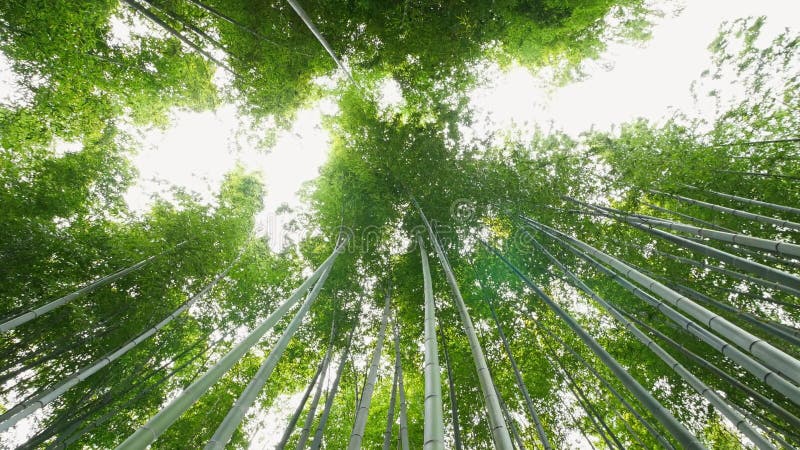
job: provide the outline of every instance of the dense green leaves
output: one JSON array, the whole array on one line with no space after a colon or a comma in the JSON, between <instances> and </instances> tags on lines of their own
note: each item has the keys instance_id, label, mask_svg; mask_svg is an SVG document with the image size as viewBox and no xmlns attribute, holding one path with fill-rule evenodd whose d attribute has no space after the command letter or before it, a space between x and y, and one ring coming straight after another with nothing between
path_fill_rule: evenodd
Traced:
<instances>
[{"instance_id":1,"label":"dense green leaves","mask_svg":"<svg viewBox=\"0 0 800 450\"><path fill-rule=\"evenodd\" d=\"M800 304L790 291L757 281L746 270L630 225L635 213L797 245L798 230L678 199L678 195L729 208L796 222L800 195L797 182L798 37L788 30L766 44L759 38L763 19L730 23L711 45L713 67L694 88L720 103L710 123L678 116L659 127L641 120L622 126L617 134L590 133L575 139L557 131L533 133L529 141L467 139L466 89L481 81L481 68L489 64L544 69L561 82L581 75L583 61L598 56L610 39L646 38L650 12L642 1L304 1L303 7L360 83L352 87L286 2L133 0L134 9L117 2L5 2L0 5L0 48L19 78L20 102L0 106L0 315L10 318L147 257L161 254L147 267L0 336L0 413L102 358L164 318L216 276L241 253L241 259L203 301L113 363L71 389L24 430L3 435L10 445L112 448L130 435L271 313L330 252L338 237L351 237L314 305L286 349L244 425L235 431L230 446L244 449L263 436L281 436L285 421L329 346L335 362L354 335L324 431L324 448L344 448L351 433L380 322L384 290L391 285L390 306L398 323L411 449L424 445L423 295L417 236L426 234L411 199L426 213L450 263L493 379L525 446L540 442L486 301L491 300L547 438L558 449L592 445L654 448L677 442L607 366L511 270L477 243L486 239L569 314L636 380L709 448L741 447L744 438L660 358L611 320L605 309L568 284L524 232L519 216L531 217L617 257L796 359L800 354L794 341L779 336L799 336ZM256 119L288 126L296 111L327 95L337 100L339 110L325 121L332 142L328 160L302 193L307 206L299 215L300 241L277 252L252 231L266 192L258 177L239 168L227 175L210 205L178 187L140 216L128 211L122 197L136 175L129 158L138 146L129 131L139 126L168 126L170 111L211 109L225 99ZM661 312L547 235L529 230L561 262L778 444L797 443L798 404L666 318ZM447 347L464 448L491 447L492 433L470 348L442 269L432 264L438 335ZM200 448L207 442L289 322L287 318L156 441L154 448ZM382 443L392 388L393 351L381 351L363 439L365 449ZM741 243L703 240L702 244L794 275L800 264L792 255L743 247ZM742 86L746 100L727 104L718 86L730 77ZM404 101L386 108L381 85L398 83ZM444 402L445 443L453 447L452 413ZM586 205L614 206L616 214ZM450 389L442 371L442 397ZM396 439L400 424L389 424Z\"/></svg>"}]
</instances>

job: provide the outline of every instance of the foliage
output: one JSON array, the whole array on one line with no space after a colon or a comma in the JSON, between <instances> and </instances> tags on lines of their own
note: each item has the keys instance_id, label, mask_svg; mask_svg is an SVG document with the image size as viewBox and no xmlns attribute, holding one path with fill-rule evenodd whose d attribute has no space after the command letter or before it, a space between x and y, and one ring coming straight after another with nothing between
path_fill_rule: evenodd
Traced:
<instances>
[{"instance_id":1,"label":"foliage","mask_svg":"<svg viewBox=\"0 0 800 450\"><path fill-rule=\"evenodd\" d=\"M714 67L702 80L711 85L731 73L748 95L744 101L721 107L711 124L678 116L659 127L641 120L622 126L618 134L589 133L576 139L556 131L537 131L529 141L470 141L459 130L470 120L463 97L487 61L552 69L570 79L613 38L647 37L647 9L642 1L592 1L309 2L303 6L359 80L359 86L325 82L335 65L288 5L282 2L131 0L154 16L147 18L116 2L6 2L0 5L1 51L10 58L28 96L21 103L0 107L0 314L8 319L155 254L155 258L140 270L0 336L0 398L4 411L110 354L170 314L230 266L230 272L187 313L59 398L35 420L27 447L112 448L137 429L260 323L327 257L340 237L350 239L304 324L292 340L247 422L233 437L231 446L245 449L262 419L287 416L294 408L292 395L304 390L331 339L335 361L355 327L353 343L325 433L325 448L343 448L349 437L386 289L391 289L393 316L398 323L411 448L423 446L422 291L417 235L425 235L417 207L430 219L452 266L487 357L492 377L528 447L539 444L488 308L491 299L551 443L565 449L585 438L601 449L611 432L627 447L657 448L661 442L607 388L611 385L656 432L669 435L602 362L535 294L478 240L488 241L565 310L695 435L712 448L742 445L742 437L663 361L633 337L600 306L569 283L530 240L535 238L617 309L634 318L677 359L730 402L764 422L760 425L793 440L792 421L691 358L693 353L795 416L799 406L691 335L556 240L525 225L524 216L585 241L677 289L700 291L695 301L796 358L799 352L790 340L779 340L765 323L795 334L800 320L796 296L683 246L662 240L625 222L633 216L586 207L587 203L679 222L688 220L762 238L798 243L798 229L765 223L680 200L677 195L792 221L792 213L769 204L797 206L797 75L797 37L788 30L764 47L758 38L763 20L730 23L712 45ZM340 110L325 123L333 139L328 160L302 194L307 206L296 225L305 232L299 242L277 253L253 229L265 195L261 179L238 168L227 175L211 205L177 188L140 217L128 212L122 197L136 175L129 159L136 146L126 126L166 126L172 108L208 109L223 99L237 103L247 114L289 125L295 111L324 95L336 96ZM447 345L464 447L491 447L491 436L472 355L440 266L431 258L441 346ZM285 319L155 442L154 448L200 448L209 439L289 321ZM365 436L369 447L381 442L391 390L393 348L387 342ZM795 274L798 258L705 239L703 244ZM380 85L391 78L400 84L405 102L394 109L381 107ZM175 34L223 60L229 79L215 85L214 64ZM767 203L745 205L716 193L729 193ZM117 37L119 21L132 31L128 40ZM282 421L261 424L280 435ZM450 428L454 414L445 406L445 420ZM579 390L592 407L580 406ZM594 425L602 417L609 430Z\"/></svg>"}]
</instances>

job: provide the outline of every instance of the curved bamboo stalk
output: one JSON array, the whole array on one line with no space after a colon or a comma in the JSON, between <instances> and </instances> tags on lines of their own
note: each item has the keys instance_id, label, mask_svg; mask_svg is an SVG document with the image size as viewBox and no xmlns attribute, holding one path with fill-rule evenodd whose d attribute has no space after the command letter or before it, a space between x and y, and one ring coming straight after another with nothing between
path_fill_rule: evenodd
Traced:
<instances>
[{"instance_id":1,"label":"curved bamboo stalk","mask_svg":"<svg viewBox=\"0 0 800 450\"><path fill-rule=\"evenodd\" d=\"M737 429L754 443L758 448L770 450L775 448L735 410L728 405L717 393L687 369L658 344L651 339L620 313L617 309L596 293L545 248L532 236L526 232L532 243L537 248L571 280L571 284L583 291L598 303L638 340L649 349L682 378L699 394L703 397L734 425Z\"/></svg>"},{"instance_id":2,"label":"curved bamboo stalk","mask_svg":"<svg viewBox=\"0 0 800 450\"><path fill-rule=\"evenodd\" d=\"M527 285L536 292L546 305L562 319L598 357L631 392L686 449L701 449L705 448L692 433L688 430L636 380L592 337L564 310L496 249L478 237L479 242L499 258Z\"/></svg>"},{"instance_id":3,"label":"curved bamboo stalk","mask_svg":"<svg viewBox=\"0 0 800 450\"><path fill-rule=\"evenodd\" d=\"M493 303L488 296L485 299L490 309L491 314L505 351L509 359L518 387L524 398L528 412L534 422L537 434L545 450L552 450L549 440L543 427L539 416L535 408L514 356L495 310ZM483 291L483 285L479 278L478 281Z\"/></svg>"},{"instance_id":4,"label":"curved bamboo stalk","mask_svg":"<svg viewBox=\"0 0 800 450\"><path fill-rule=\"evenodd\" d=\"M313 289L284 331L249 383L233 405L205 447L205 450L223 450L249 409L257 399L259 394L278 363L289 342L296 332L320 291L330 272L329 267L320 277Z\"/></svg>"},{"instance_id":5,"label":"curved bamboo stalk","mask_svg":"<svg viewBox=\"0 0 800 450\"><path fill-rule=\"evenodd\" d=\"M585 260L606 274L624 288L659 311L683 329L709 345L730 359L796 404L800 404L800 389L781 376L732 345L706 330L668 305L640 289L633 284L576 247L560 240L559 235L567 236L551 228L547 227L538 229L555 240L564 244L566 248L577 256ZM552 234L548 229L560 234L558 235Z\"/></svg>"},{"instance_id":6,"label":"curved bamboo stalk","mask_svg":"<svg viewBox=\"0 0 800 450\"><path fill-rule=\"evenodd\" d=\"M442 348L445 359L445 363L447 371L449 400L451 411L451 417L453 429L454 444L455 450L462 450L462 444L460 428L460 424L458 416L458 404L456 396L451 363L449 357L446 338L444 332L441 332Z\"/></svg>"},{"instance_id":7,"label":"curved bamboo stalk","mask_svg":"<svg viewBox=\"0 0 800 450\"><path fill-rule=\"evenodd\" d=\"M768 224L800 231L800 223L785 220L748 212L736 209L718 205L675 194L671 194L661 191L649 189L648 192L670 197L685 203L701 206L716 211L731 214L731 215L762 223Z\"/></svg>"},{"instance_id":8,"label":"curved bamboo stalk","mask_svg":"<svg viewBox=\"0 0 800 450\"><path fill-rule=\"evenodd\" d=\"M348 450L357 450L361 448L363 436L365 430L372 398L377 378L377 375L381 357L390 308L390 290L387 289L381 323L372 357L368 375L361 396L353 428L350 437L348 445Z\"/></svg>"},{"instance_id":9,"label":"curved bamboo stalk","mask_svg":"<svg viewBox=\"0 0 800 450\"><path fill-rule=\"evenodd\" d=\"M396 360L396 364L398 376L398 393L400 406L399 419L400 450L409 450L410 447L409 442L407 416L407 402L405 394L403 372L400 355L400 332L398 323L396 321L394 329L394 340Z\"/></svg>"},{"instance_id":10,"label":"curved bamboo stalk","mask_svg":"<svg viewBox=\"0 0 800 450\"><path fill-rule=\"evenodd\" d=\"M551 337L557 341L580 362L588 370L595 376L605 388L609 390L612 394L642 425L659 443L663 449L674 449L671 443L664 438L652 425L649 421L640 414L621 393L580 354L572 346L565 342L538 320L534 322Z\"/></svg>"},{"instance_id":11,"label":"curved bamboo stalk","mask_svg":"<svg viewBox=\"0 0 800 450\"><path fill-rule=\"evenodd\" d=\"M757 200L719 192L711 190L705 190L691 185L683 184L686 187L715 195L727 199L768 208L779 211L797 214L800 214L800 209L791 207Z\"/></svg>"},{"instance_id":12,"label":"curved bamboo stalk","mask_svg":"<svg viewBox=\"0 0 800 450\"><path fill-rule=\"evenodd\" d=\"M423 433L425 450L444 450L444 431L442 401L442 394L440 368L438 356L438 346L436 338L436 315L428 257L422 236L417 236L417 241L420 249L422 265L425 315L424 321L425 355L424 359L425 393L425 416Z\"/></svg>"},{"instance_id":13,"label":"curved bamboo stalk","mask_svg":"<svg viewBox=\"0 0 800 450\"><path fill-rule=\"evenodd\" d=\"M663 341L671 345L697 364L711 372L722 379L733 387L744 392L755 401L767 409L788 422L794 427L800 428L800 419L778 404L749 386L743 383L720 368L690 350L683 345L651 326L645 323L628 312L620 311L627 317L635 322L643 328Z\"/></svg>"},{"instance_id":14,"label":"curved bamboo stalk","mask_svg":"<svg viewBox=\"0 0 800 450\"><path fill-rule=\"evenodd\" d=\"M133 9L143 15L152 22L180 41L184 44L216 65L233 75L237 76L236 72L226 64L222 62L191 40L186 37L163 20L141 5L135 0L121 0L126 4Z\"/></svg>"},{"instance_id":15,"label":"curved bamboo stalk","mask_svg":"<svg viewBox=\"0 0 800 450\"><path fill-rule=\"evenodd\" d=\"M319 278L322 273L327 271L347 244L348 238L338 244L333 252L301 286L282 304L244 339L226 354L221 360L187 388L158 413L117 447L117 450L129 450L134 449L143 450L153 442L187 410L218 380L256 344L264 334L272 328L297 302L306 290Z\"/></svg>"},{"instance_id":16,"label":"curved bamboo stalk","mask_svg":"<svg viewBox=\"0 0 800 450\"><path fill-rule=\"evenodd\" d=\"M584 242L527 218L528 223L534 223L563 237L590 255L611 266L616 270L653 291L670 304L686 312L748 352L762 360L768 367L772 367L790 379L800 383L800 362L788 354L746 331L721 316L710 311L655 280L645 275L617 259L592 247Z\"/></svg>"},{"instance_id":17,"label":"curved bamboo stalk","mask_svg":"<svg viewBox=\"0 0 800 450\"><path fill-rule=\"evenodd\" d=\"M225 277L232 268L240 259L243 254L243 250L228 267L197 293L160 322L127 343L115 351L101 358L90 365L81 369L55 386L15 406L0 417L0 433L7 430L21 420L39 409L61 397L64 393L124 355L167 325L201 299L220 281Z\"/></svg>"},{"instance_id":18,"label":"curved bamboo stalk","mask_svg":"<svg viewBox=\"0 0 800 450\"><path fill-rule=\"evenodd\" d=\"M304 450L309 437L314 420L316 416L316 412L323 390L328 366L330 361L332 342L329 344L329 348L324 359L324 366L321 377L317 385L317 388L308 412L296 445L296 450Z\"/></svg>"},{"instance_id":19,"label":"curved bamboo stalk","mask_svg":"<svg viewBox=\"0 0 800 450\"><path fill-rule=\"evenodd\" d=\"M9 331L20 325L37 318L57 308L97 290L98 289L119 279L146 266L155 259L185 244L188 241L183 241L170 249L157 255L153 255L128 267L111 274L105 276L82 287L75 291L35 309L30 310L19 315L0 324L0 333Z\"/></svg>"},{"instance_id":20,"label":"curved bamboo stalk","mask_svg":"<svg viewBox=\"0 0 800 450\"><path fill-rule=\"evenodd\" d=\"M276 450L282 450L287 444L294 430L307 401L317 382L325 364L325 359L328 355L326 354L320 362L316 371L303 394L299 403L289 421L280 441L276 446Z\"/></svg>"},{"instance_id":21,"label":"curved bamboo stalk","mask_svg":"<svg viewBox=\"0 0 800 450\"><path fill-rule=\"evenodd\" d=\"M310 447L313 450L319 450L321 446L324 432L340 382L350 351L353 335L356 327L354 326L351 330L347 343L340 358L335 377L327 395L326 402L315 432L315 435Z\"/></svg>"},{"instance_id":22,"label":"curved bamboo stalk","mask_svg":"<svg viewBox=\"0 0 800 450\"><path fill-rule=\"evenodd\" d=\"M350 71L340 60L333 49L304 10L296 0L287 0L287 1L308 28L341 70L344 72L349 79L351 83L357 87L359 86L354 79Z\"/></svg>"},{"instance_id":23,"label":"curved bamboo stalk","mask_svg":"<svg viewBox=\"0 0 800 450\"><path fill-rule=\"evenodd\" d=\"M450 287L454 302L459 313L470 347L484 399L490 426L495 447L501 450L512 450L511 438L507 429L494 388L494 383L488 369L485 357L456 280L449 263L430 224L415 199L411 198L415 205L426 228L435 251L445 273L446 279Z\"/></svg>"}]
</instances>

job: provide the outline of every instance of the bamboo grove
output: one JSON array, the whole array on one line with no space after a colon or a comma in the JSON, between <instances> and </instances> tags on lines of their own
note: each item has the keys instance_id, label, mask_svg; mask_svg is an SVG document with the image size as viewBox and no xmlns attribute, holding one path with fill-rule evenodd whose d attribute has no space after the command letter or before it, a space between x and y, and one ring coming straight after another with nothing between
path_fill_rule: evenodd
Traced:
<instances>
[{"instance_id":1,"label":"bamboo grove","mask_svg":"<svg viewBox=\"0 0 800 450\"><path fill-rule=\"evenodd\" d=\"M642 120L622 125L617 133L586 132L578 138L539 129L527 137L473 135L469 91L483 83L482 70L490 66L547 69L556 83L580 79L584 62L599 55L608 41L646 39L655 9L639 0L457 2L169 0L73 1L0 3L0 50L19 79L20 96L0 105L0 436L3 448L264 448L401 449L708 448L794 448L800 446L800 144L799 34L787 29L768 43L758 39L764 19L744 19L725 25L711 47L711 67L695 85L722 105L711 122L678 115L660 126ZM130 157L139 147L133 128L169 126L171 110L203 111L232 102L243 116L285 129L300 110L332 97L339 107L324 124L331 137L328 159L302 193L305 206L291 226L298 238L277 251L255 223L266 193L258 175L239 168L228 174L211 203L173 187L141 215L128 210L123 196L136 177ZM721 102L716 84L730 75L747 95L731 103ZM387 79L399 84L403 102L387 105L380 92ZM275 131L259 131L263 147L270 147Z\"/></svg>"}]
</instances>

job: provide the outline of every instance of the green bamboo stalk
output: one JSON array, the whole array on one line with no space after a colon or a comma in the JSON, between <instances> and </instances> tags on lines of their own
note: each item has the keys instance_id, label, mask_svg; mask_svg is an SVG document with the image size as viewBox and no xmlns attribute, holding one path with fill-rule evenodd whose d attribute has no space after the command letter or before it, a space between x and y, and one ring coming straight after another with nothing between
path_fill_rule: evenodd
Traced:
<instances>
[{"instance_id":1,"label":"green bamboo stalk","mask_svg":"<svg viewBox=\"0 0 800 450\"><path fill-rule=\"evenodd\" d=\"M549 227L541 225L535 226L530 222L526 222L530 225L559 242L563 243L567 249L605 273L624 288L636 296L657 309L683 329L711 346L716 350L732 360L763 382L782 394L796 404L800 404L800 389L781 376L722 339L704 329L694 322L668 305L643 291L624 278L619 275L576 247L561 240L560 235L570 242L574 239ZM594 253L602 253L595 249Z\"/></svg>"},{"instance_id":2,"label":"green bamboo stalk","mask_svg":"<svg viewBox=\"0 0 800 450\"><path fill-rule=\"evenodd\" d=\"M398 375L399 358L395 354L395 365L389 404L387 411L387 418L386 427L384 431L384 437L382 449L385 450L390 450L391 446L392 432L395 414L395 406L397 397Z\"/></svg>"},{"instance_id":3,"label":"green bamboo stalk","mask_svg":"<svg viewBox=\"0 0 800 450\"><path fill-rule=\"evenodd\" d=\"M444 332L441 332L443 356L444 354L448 381L448 390L451 413L451 417L453 429L454 444L455 450L462 450L462 444L459 419L458 416L458 404L456 395L452 368L448 350L447 343Z\"/></svg>"},{"instance_id":4,"label":"green bamboo stalk","mask_svg":"<svg viewBox=\"0 0 800 450\"><path fill-rule=\"evenodd\" d=\"M438 355L438 346L436 338L436 315L428 257L422 236L417 236L417 241L420 249L422 265L424 294L425 322L424 328L425 346L425 359L423 368L425 377L425 399L424 442L423 449L428 450L444 450L444 432L440 370Z\"/></svg>"},{"instance_id":5,"label":"green bamboo stalk","mask_svg":"<svg viewBox=\"0 0 800 450\"><path fill-rule=\"evenodd\" d=\"M301 414L317 382L325 364L325 360L328 356L327 353L321 360L315 373L308 385L299 403L289 421L280 441L276 446L276 450L282 450L287 444L295 428Z\"/></svg>"},{"instance_id":6,"label":"green bamboo stalk","mask_svg":"<svg viewBox=\"0 0 800 450\"><path fill-rule=\"evenodd\" d=\"M640 414L626 398L575 349L556 335L550 330L540 321L536 319L535 323L551 337L556 340L582 364L619 401L645 428L659 443L662 448L669 449L675 448L652 426L649 421Z\"/></svg>"},{"instance_id":7,"label":"green bamboo stalk","mask_svg":"<svg viewBox=\"0 0 800 450\"><path fill-rule=\"evenodd\" d=\"M340 60L333 49L304 10L296 0L287 0L287 1L308 28L330 56L336 64L346 75L352 84L358 87L358 85L354 79L350 71Z\"/></svg>"},{"instance_id":8,"label":"green bamboo stalk","mask_svg":"<svg viewBox=\"0 0 800 450\"><path fill-rule=\"evenodd\" d=\"M101 358L90 365L81 369L55 386L42 392L37 395L22 402L0 416L0 432L6 431L24 418L48 404L56 400L73 387L121 357L170 323L178 316L189 309L192 305L204 297L217 283L223 279L243 255L243 250L229 266L196 294L180 306L164 319L115 351Z\"/></svg>"},{"instance_id":9,"label":"green bamboo stalk","mask_svg":"<svg viewBox=\"0 0 800 450\"><path fill-rule=\"evenodd\" d=\"M649 189L648 192L673 198L682 202L700 206L716 211L730 214L734 216L739 217L758 222L796 230L800 230L800 223L784 220L731 208L718 205L675 194L671 194L661 191Z\"/></svg>"},{"instance_id":10,"label":"green bamboo stalk","mask_svg":"<svg viewBox=\"0 0 800 450\"><path fill-rule=\"evenodd\" d=\"M711 372L735 388L744 392L752 399L776 415L785 420L794 427L800 429L800 419L772 400L740 381L712 363L688 349L684 345L679 343L653 327L645 323L628 312L621 311L627 317L635 322L652 334L671 345L697 364Z\"/></svg>"},{"instance_id":11,"label":"green bamboo stalk","mask_svg":"<svg viewBox=\"0 0 800 450\"><path fill-rule=\"evenodd\" d=\"M656 211L664 212L664 213L680 217L699 224L704 225L710 228L728 232L735 233L735 231L725 227L691 216L691 215L672 210L645 202L641 202L642 205L647 207Z\"/></svg>"},{"instance_id":12,"label":"green bamboo stalk","mask_svg":"<svg viewBox=\"0 0 800 450\"><path fill-rule=\"evenodd\" d=\"M547 360L551 367L557 366L562 376L562 381L566 383L567 387L591 423L593 427L609 449L615 448L615 447L606 431L610 431L607 426L599 421L600 417L568 371L567 371L560 358L550 344L544 339L545 346L546 345L553 357L545 354ZM619 450L621 444L615 446Z\"/></svg>"},{"instance_id":13,"label":"green bamboo stalk","mask_svg":"<svg viewBox=\"0 0 800 450\"><path fill-rule=\"evenodd\" d=\"M249 409L254 403L279 361L283 353L319 294L330 272L329 267L320 277L313 289L282 334L269 354L264 360L258 370L245 389L233 405L205 447L205 450L223 450Z\"/></svg>"},{"instance_id":14,"label":"green bamboo stalk","mask_svg":"<svg viewBox=\"0 0 800 450\"><path fill-rule=\"evenodd\" d=\"M316 414L316 410L320 401L326 376L327 370L330 360L330 354L331 344L329 344L329 349L324 360L324 367L321 378L318 383L317 388L308 412L296 445L296 450L304 450L306 446Z\"/></svg>"},{"instance_id":15,"label":"green bamboo stalk","mask_svg":"<svg viewBox=\"0 0 800 450\"><path fill-rule=\"evenodd\" d=\"M227 65L216 58L191 40L186 37L163 20L141 5L135 0L121 0L126 4L133 9L143 15L152 22L157 25L171 35L176 38L196 52L204 57L219 67L235 76L237 75L234 70Z\"/></svg>"},{"instance_id":16,"label":"green bamboo stalk","mask_svg":"<svg viewBox=\"0 0 800 450\"><path fill-rule=\"evenodd\" d=\"M563 320L631 392L686 449L701 449L705 448L692 433L691 433L636 380L592 337L565 311L495 248L478 238L479 242L499 258L527 285L543 300L545 304Z\"/></svg>"},{"instance_id":17,"label":"green bamboo stalk","mask_svg":"<svg viewBox=\"0 0 800 450\"><path fill-rule=\"evenodd\" d=\"M796 214L800 214L800 209L777 204L747 198L710 190L705 190L691 185L683 184L686 187L715 195L726 199L738 201L744 203L765 207L779 211L792 213Z\"/></svg>"},{"instance_id":18,"label":"green bamboo stalk","mask_svg":"<svg viewBox=\"0 0 800 450\"><path fill-rule=\"evenodd\" d=\"M769 367L773 368L796 382L800 382L800 362L788 354L746 331L719 315L710 311L671 289L620 261L575 238L568 236L553 229L526 218L527 222L557 233L590 255L611 266L616 270L652 291L672 305L682 310L697 319L761 360Z\"/></svg>"},{"instance_id":19,"label":"green bamboo stalk","mask_svg":"<svg viewBox=\"0 0 800 450\"><path fill-rule=\"evenodd\" d=\"M151 256L117 272L107 275L82 287L75 291L35 309L30 310L19 315L0 324L0 333L6 332L52 311L59 307L95 291L100 288L144 267L150 263L155 259L185 244L188 241L183 241L167 251Z\"/></svg>"},{"instance_id":20,"label":"green bamboo stalk","mask_svg":"<svg viewBox=\"0 0 800 450\"><path fill-rule=\"evenodd\" d=\"M493 303L488 296L485 299L490 309L491 314L505 351L514 373L518 388L522 394L525 401L528 412L534 422L538 437L545 450L551 450L551 446L538 414L535 408L514 356L495 310ZM482 290L483 290L482 282L478 279Z\"/></svg>"},{"instance_id":21,"label":"green bamboo stalk","mask_svg":"<svg viewBox=\"0 0 800 450\"><path fill-rule=\"evenodd\" d=\"M396 360L396 364L398 376L398 393L400 406L399 417L399 426L400 448L402 450L409 450L410 446L408 433L407 404L404 385L403 370L400 355L400 332L398 323L396 321L394 329L394 340Z\"/></svg>"},{"instance_id":22,"label":"green bamboo stalk","mask_svg":"<svg viewBox=\"0 0 800 450\"><path fill-rule=\"evenodd\" d=\"M375 385L382 352L390 307L390 290L387 289L381 323L366 382L362 391L361 400L357 412L355 422L350 437L348 445L348 450L359 450L361 447Z\"/></svg>"},{"instance_id":23,"label":"green bamboo stalk","mask_svg":"<svg viewBox=\"0 0 800 450\"><path fill-rule=\"evenodd\" d=\"M771 450L775 448L735 410L728 405L717 393L688 370L658 344L651 339L620 313L617 309L596 293L554 256L532 236L526 232L526 234L537 249L541 252L568 277L573 285L583 291L599 304L638 340L655 354L713 406L725 417L743 434L748 438L760 449Z\"/></svg>"},{"instance_id":24,"label":"green bamboo stalk","mask_svg":"<svg viewBox=\"0 0 800 450\"><path fill-rule=\"evenodd\" d=\"M333 252L299 288L266 319L201 377L194 382L158 413L117 447L117 450L130 450L134 449L143 450L153 442L204 394L218 380L256 344L264 334L268 331L295 305L306 290L319 278L322 273L327 271L344 248L349 240L345 239L338 244Z\"/></svg>"},{"instance_id":25,"label":"green bamboo stalk","mask_svg":"<svg viewBox=\"0 0 800 450\"><path fill-rule=\"evenodd\" d=\"M748 275L744 274L718 266L671 254L654 249L653 251L657 254L671 260L694 266L695 267L712 271L740 280L773 289L778 289L777 283L772 282Z\"/></svg>"},{"instance_id":26,"label":"green bamboo stalk","mask_svg":"<svg viewBox=\"0 0 800 450\"><path fill-rule=\"evenodd\" d=\"M350 351L353 336L356 326L354 326L351 330L347 343L341 355L334 380L327 394L326 402L321 416L316 429L314 438L310 446L311 450L319 450L321 446L324 432L332 408L333 402L338 391L339 385Z\"/></svg>"},{"instance_id":27,"label":"green bamboo stalk","mask_svg":"<svg viewBox=\"0 0 800 450\"><path fill-rule=\"evenodd\" d=\"M447 281L450 286L452 295L468 340L484 398L491 431L495 447L501 450L512 450L511 438L502 415L502 411L494 389L494 383L488 369L485 357L456 280L449 263L430 224L416 200L411 198L428 232L431 242L443 268Z\"/></svg>"}]
</instances>

